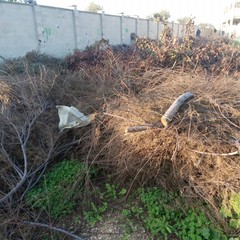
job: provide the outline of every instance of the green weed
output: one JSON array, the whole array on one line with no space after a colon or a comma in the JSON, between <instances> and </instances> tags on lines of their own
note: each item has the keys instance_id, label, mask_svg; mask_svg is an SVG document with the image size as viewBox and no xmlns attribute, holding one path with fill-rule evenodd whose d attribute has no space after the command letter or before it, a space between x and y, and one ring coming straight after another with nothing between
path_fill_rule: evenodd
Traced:
<instances>
[{"instance_id":1,"label":"green weed","mask_svg":"<svg viewBox=\"0 0 240 240\"><path fill-rule=\"evenodd\" d=\"M85 175L88 170L84 164L80 162L76 161L69 161L65 160L55 166L50 172L45 175L43 180L35 187L28 192L25 199L28 205L38 209L48 211L52 217L60 217L65 216L73 210L75 206L76 195L82 190L82 184L84 180ZM73 186L77 182L81 183L77 188Z\"/></svg>"},{"instance_id":2,"label":"green weed","mask_svg":"<svg viewBox=\"0 0 240 240\"><path fill-rule=\"evenodd\" d=\"M224 200L221 207L220 212L224 218L228 219L229 221L230 227L237 229L240 229L240 193L232 193L228 201Z\"/></svg>"},{"instance_id":3,"label":"green weed","mask_svg":"<svg viewBox=\"0 0 240 240\"><path fill-rule=\"evenodd\" d=\"M111 199L115 200L119 198L124 196L126 194L127 190L124 188L119 189L121 188L118 185L106 183L105 186L106 190L105 190L104 194L107 199Z\"/></svg>"},{"instance_id":4,"label":"green weed","mask_svg":"<svg viewBox=\"0 0 240 240\"><path fill-rule=\"evenodd\" d=\"M169 239L170 236L175 236L182 240L223 240L227 239L225 235L212 224L200 209L195 209L185 206L184 199L180 197L177 193L167 192L165 190L157 188L152 188L147 190L141 189L138 190L138 195L139 203L128 207L122 211L122 215L127 218L135 217L141 221L146 229L155 237L159 239Z\"/></svg>"},{"instance_id":5,"label":"green weed","mask_svg":"<svg viewBox=\"0 0 240 240\"><path fill-rule=\"evenodd\" d=\"M107 211L108 205L108 201L116 200L125 195L127 191L123 188L120 188L118 185L106 183L105 186L105 188L102 192L101 190L97 190L96 195L97 193L98 197L102 202L102 204L96 204L93 202L91 202L90 207L87 211L84 211L84 216L86 220L90 225L94 226L97 222L102 220L102 215Z\"/></svg>"},{"instance_id":6,"label":"green weed","mask_svg":"<svg viewBox=\"0 0 240 240\"><path fill-rule=\"evenodd\" d=\"M199 210L189 209L186 214L186 215L179 219L180 221L175 224L176 231L176 235L180 237L180 239L185 240L192 239L201 240L199 239L214 240L227 240L227 237L223 235L223 233L214 227L212 224L203 213L201 210Z\"/></svg>"},{"instance_id":7,"label":"green weed","mask_svg":"<svg viewBox=\"0 0 240 240\"><path fill-rule=\"evenodd\" d=\"M88 211L84 211L84 216L87 222L92 226L93 226L98 222L102 220L102 216L104 212L105 213L108 207L108 206L107 202L103 202L103 204L99 206L96 206L92 201L90 209Z\"/></svg>"}]
</instances>

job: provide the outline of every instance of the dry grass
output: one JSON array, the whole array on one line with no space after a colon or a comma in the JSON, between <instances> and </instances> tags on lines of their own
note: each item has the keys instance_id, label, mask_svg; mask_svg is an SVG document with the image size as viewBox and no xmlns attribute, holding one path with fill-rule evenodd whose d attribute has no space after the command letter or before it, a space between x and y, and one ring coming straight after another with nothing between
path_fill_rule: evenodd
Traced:
<instances>
[{"instance_id":1,"label":"dry grass","mask_svg":"<svg viewBox=\"0 0 240 240\"><path fill-rule=\"evenodd\" d=\"M11 88L4 80L0 79L0 102L3 107L7 105L9 103L11 95Z\"/></svg>"},{"instance_id":2,"label":"dry grass","mask_svg":"<svg viewBox=\"0 0 240 240\"><path fill-rule=\"evenodd\" d=\"M120 94L116 100L108 105L108 114L105 127L105 133L102 137L104 143L102 149L105 161L118 175L119 181L123 182L131 179L132 184L155 184L169 188L177 188L186 194L192 196L199 196L215 205L216 197L221 199L221 195L225 190L239 192L240 186L240 168L239 155L230 156L212 155L206 153L214 153L219 154L237 151L236 140L240 139L240 82L234 78L226 77L208 78L202 75L194 75L172 71L163 77L160 73L145 84L137 94ZM137 133L125 133L128 127L149 123L160 123L160 118L176 98L187 91L193 92L195 98L183 106L169 127L165 129L162 127L152 128L146 131ZM194 152L195 151L205 152L206 154Z\"/></svg>"}]
</instances>

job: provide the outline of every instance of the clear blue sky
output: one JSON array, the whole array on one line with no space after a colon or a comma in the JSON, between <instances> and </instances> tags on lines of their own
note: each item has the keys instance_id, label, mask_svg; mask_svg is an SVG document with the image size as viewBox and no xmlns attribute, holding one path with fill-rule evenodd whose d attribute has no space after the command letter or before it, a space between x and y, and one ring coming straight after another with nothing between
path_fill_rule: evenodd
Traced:
<instances>
[{"instance_id":1,"label":"clear blue sky","mask_svg":"<svg viewBox=\"0 0 240 240\"><path fill-rule=\"evenodd\" d=\"M86 10L89 4L93 2L103 7L106 14L118 14L124 11L124 15L131 15L129 16L137 15L144 18L162 10L169 10L171 17L170 21L176 21L178 18L186 16L196 16L196 23L211 23L217 28L220 26L221 18L225 7L229 1L227 0L164 0L166 1L160 0L37 0L39 5L46 5L60 7L64 7L68 8L72 5L77 5L78 10Z\"/></svg>"}]
</instances>

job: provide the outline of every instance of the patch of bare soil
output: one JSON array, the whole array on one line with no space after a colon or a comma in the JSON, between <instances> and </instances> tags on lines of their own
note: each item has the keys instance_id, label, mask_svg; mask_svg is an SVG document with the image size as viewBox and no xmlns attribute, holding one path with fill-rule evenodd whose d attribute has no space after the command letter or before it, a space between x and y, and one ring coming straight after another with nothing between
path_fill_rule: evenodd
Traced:
<instances>
[{"instance_id":1,"label":"patch of bare soil","mask_svg":"<svg viewBox=\"0 0 240 240\"><path fill-rule=\"evenodd\" d=\"M131 225L131 231L130 231L128 223L117 211L115 212L108 213L103 216L103 220L96 224L96 226L89 228L87 234L83 234L84 238L90 240L146 240L151 239L150 235L148 235L143 227L138 224L140 223L133 223L133 225Z\"/></svg>"}]
</instances>

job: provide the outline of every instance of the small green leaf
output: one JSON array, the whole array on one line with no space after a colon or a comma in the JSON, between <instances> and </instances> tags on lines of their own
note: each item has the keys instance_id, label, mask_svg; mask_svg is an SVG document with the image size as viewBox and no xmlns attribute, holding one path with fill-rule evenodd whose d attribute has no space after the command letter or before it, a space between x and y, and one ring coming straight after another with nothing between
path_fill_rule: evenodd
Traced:
<instances>
[{"instance_id":1,"label":"small green leaf","mask_svg":"<svg viewBox=\"0 0 240 240\"><path fill-rule=\"evenodd\" d=\"M205 227L202 229L202 235L206 238L204 239L209 239L210 235L210 231L209 228Z\"/></svg>"},{"instance_id":2,"label":"small green leaf","mask_svg":"<svg viewBox=\"0 0 240 240\"><path fill-rule=\"evenodd\" d=\"M122 196L126 194L127 192L127 190L123 188L119 193L120 196Z\"/></svg>"}]
</instances>

